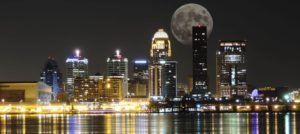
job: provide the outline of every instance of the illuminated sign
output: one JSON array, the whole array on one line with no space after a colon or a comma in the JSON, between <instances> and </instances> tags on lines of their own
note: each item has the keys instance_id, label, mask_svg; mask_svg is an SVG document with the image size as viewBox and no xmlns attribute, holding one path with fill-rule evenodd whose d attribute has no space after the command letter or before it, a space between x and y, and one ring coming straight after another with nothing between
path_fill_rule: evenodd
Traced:
<instances>
[{"instance_id":1,"label":"illuminated sign","mask_svg":"<svg viewBox=\"0 0 300 134\"><path fill-rule=\"evenodd\" d=\"M228 62L240 62L242 59L241 55L225 55L225 61Z\"/></svg>"},{"instance_id":2,"label":"illuminated sign","mask_svg":"<svg viewBox=\"0 0 300 134\"><path fill-rule=\"evenodd\" d=\"M166 64L166 61L162 60L158 62L161 64Z\"/></svg>"},{"instance_id":3,"label":"illuminated sign","mask_svg":"<svg viewBox=\"0 0 300 134\"><path fill-rule=\"evenodd\" d=\"M138 64L146 64L148 62L145 60L136 60L135 63Z\"/></svg>"}]
</instances>

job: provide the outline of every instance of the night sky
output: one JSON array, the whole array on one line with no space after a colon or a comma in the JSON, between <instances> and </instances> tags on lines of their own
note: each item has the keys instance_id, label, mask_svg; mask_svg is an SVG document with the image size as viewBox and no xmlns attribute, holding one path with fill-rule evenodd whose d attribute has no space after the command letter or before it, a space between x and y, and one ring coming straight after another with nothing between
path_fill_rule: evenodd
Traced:
<instances>
[{"instance_id":1,"label":"night sky","mask_svg":"<svg viewBox=\"0 0 300 134\"><path fill-rule=\"evenodd\" d=\"M202 5L208 9L212 16L214 21L214 26L213 31L208 43L208 54L210 83L214 89L215 75L215 53L219 40L247 39L248 77L248 84L261 86L270 85L283 85L293 87L300 87L300 52L299 40L300 22L298 3L294 2L251 0L149 0L141 0L138 2L128 0L112 1L105 1L99 0L98 3L77 2L69 3L58 2L46 3L42 3L38 1L29 3L10 3L0 2L0 58L1 62L0 69L0 81L20 81L39 80L39 75L48 56L53 56L58 63L60 69L64 74L65 70L64 63L66 58L73 53L74 49L78 48L83 51L83 56L89 58L89 69L90 75L99 72L105 75L106 69L106 58L113 55L114 50L118 48L122 51L123 55L129 58L130 62L130 74L132 71L132 60L138 58L148 58L153 34L160 28L164 28L170 36L173 49L173 59L179 62L178 68L180 82L186 82L187 76L192 74L192 53L191 46L185 46L180 44L173 36L170 29L170 23L173 12L182 5L188 3L197 3Z\"/></svg>"}]
</instances>

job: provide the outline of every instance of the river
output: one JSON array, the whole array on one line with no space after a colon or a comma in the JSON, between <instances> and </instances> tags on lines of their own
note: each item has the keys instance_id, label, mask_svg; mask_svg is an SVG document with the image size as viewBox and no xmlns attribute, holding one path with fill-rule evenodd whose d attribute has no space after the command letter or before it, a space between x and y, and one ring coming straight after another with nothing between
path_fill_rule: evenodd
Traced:
<instances>
[{"instance_id":1,"label":"river","mask_svg":"<svg viewBox=\"0 0 300 134\"><path fill-rule=\"evenodd\" d=\"M84 133L88 134L93 133L108 133L106 134L115 133L127 133L132 134L136 133L141 134L145 133L180 134L194 133L239 134L239 133L246 134L276 134L276 133L280 134L289 133L293 134L300 133L300 113L187 113L183 114L171 113L114 113L112 114L77 114L73 115L59 114L33 114L31 115L27 114L1 115L0 128L2 133L61 133L63 134Z\"/></svg>"}]
</instances>

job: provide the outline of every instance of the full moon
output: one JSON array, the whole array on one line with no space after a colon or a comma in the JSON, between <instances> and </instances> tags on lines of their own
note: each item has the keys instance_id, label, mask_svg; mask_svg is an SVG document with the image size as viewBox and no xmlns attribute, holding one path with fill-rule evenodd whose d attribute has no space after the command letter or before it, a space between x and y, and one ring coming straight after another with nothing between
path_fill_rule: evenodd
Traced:
<instances>
[{"instance_id":1,"label":"full moon","mask_svg":"<svg viewBox=\"0 0 300 134\"><path fill-rule=\"evenodd\" d=\"M171 21L171 30L176 39L181 43L185 45L191 45L192 43L192 27L195 26L206 26L207 28L207 36L209 37L212 31L213 27L213 21L212 17L206 8L198 4L197 4L189 3L191 4L186 4L178 8L173 15Z\"/></svg>"}]
</instances>

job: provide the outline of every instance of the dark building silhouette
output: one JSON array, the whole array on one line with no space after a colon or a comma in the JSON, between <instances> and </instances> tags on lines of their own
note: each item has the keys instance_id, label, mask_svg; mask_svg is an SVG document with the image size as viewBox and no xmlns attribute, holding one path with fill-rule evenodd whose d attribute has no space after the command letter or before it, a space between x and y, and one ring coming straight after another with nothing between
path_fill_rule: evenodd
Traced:
<instances>
[{"instance_id":1,"label":"dark building silhouette","mask_svg":"<svg viewBox=\"0 0 300 134\"><path fill-rule=\"evenodd\" d=\"M177 94L176 95L177 91L177 61L166 61L166 64L165 62L163 70L164 76L164 82L163 86L164 84L163 96L169 98L175 98Z\"/></svg>"},{"instance_id":2,"label":"dark building silhouette","mask_svg":"<svg viewBox=\"0 0 300 134\"><path fill-rule=\"evenodd\" d=\"M196 94L202 96L203 96L209 92L208 88L208 84L207 65L207 28L204 26L196 26L192 28L192 40L193 62L193 89L192 94Z\"/></svg>"},{"instance_id":3,"label":"dark building silhouette","mask_svg":"<svg viewBox=\"0 0 300 134\"><path fill-rule=\"evenodd\" d=\"M44 66L43 71L41 73L40 77L40 81L42 81L48 85L52 87L52 100L56 100L57 98L57 94L61 92L62 92L62 75L59 70L57 63L52 57L49 57L45 63Z\"/></svg>"}]
</instances>

